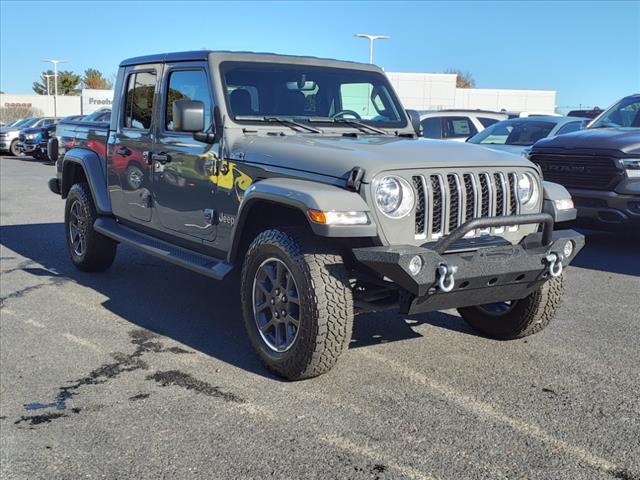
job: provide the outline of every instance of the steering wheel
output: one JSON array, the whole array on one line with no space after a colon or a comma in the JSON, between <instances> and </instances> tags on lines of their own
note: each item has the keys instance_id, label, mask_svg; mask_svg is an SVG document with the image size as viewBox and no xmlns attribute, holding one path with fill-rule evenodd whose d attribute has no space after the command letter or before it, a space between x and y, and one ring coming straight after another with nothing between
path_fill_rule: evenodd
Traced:
<instances>
[{"instance_id":1,"label":"steering wheel","mask_svg":"<svg viewBox=\"0 0 640 480\"><path fill-rule=\"evenodd\" d=\"M333 119L342 118L346 115L350 115L354 117L358 120L361 120L362 117L356 112L352 110L342 110L338 112L337 112L330 117Z\"/></svg>"}]
</instances>

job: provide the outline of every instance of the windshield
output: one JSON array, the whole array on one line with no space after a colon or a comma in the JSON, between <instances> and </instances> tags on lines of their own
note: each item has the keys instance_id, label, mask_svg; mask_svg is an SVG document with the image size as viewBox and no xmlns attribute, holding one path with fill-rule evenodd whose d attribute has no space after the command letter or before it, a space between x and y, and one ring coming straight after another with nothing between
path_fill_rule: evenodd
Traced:
<instances>
[{"instance_id":1,"label":"windshield","mask_svg":"<svg viewBox=\"0 0 640 480\"><path fill-rule=\"evenodd\" d=\"M108 121L109 117L110 119L111 111L109 110L99 110L89 114L82 119L85 122L104 121Z\"/></svg>"},{"instance_id":2,"label":"windshield","mask_svg":"<svg viewBox=\"0 0 640 480\"><path fill-rule=\"evenodd\" d=\"M624 127L640 129L640 96L627 97L623 99L601 115L589 128Z\"/></svg>"},{"instance_id":3,"label":"windshield","mask_svg":"<svg viewBox=\"0 0 640 480\"><path fill-rule=\"evenodd\" d=\"M33 118L28 118L20 120L14 123L11 127L14 128L20 127L23 128L29 127L36 123L39 119L36 117L31 117Z\"/></svg>"},{"instance_id":4,"label":"windshield","mask_svg":"<svg viewBox=\"0 0 640 480\"><path fill-rule=\"evenodd\" d=\"M25 121L21 123L16 125L16 127L27 128L34 126L41 119L37 117L35 117L31 118L25 119Z\"/></svg>"},{"instance_id":5,"label":"windshield","mask_svg":"<svg viewBox=\"0 0 640 480\"><path fill-rule=\"evenodd\" d=\"M377 72L327 67L288 64L225 62L221 66L227 106L231 116L237 121L259 121L259 117L282 117L299 121L330 122L334 119L353 119L378 127L403 127L407 124L405 115L385 76Z\"/></svg>"},{"instance_id":6,"label":"windshield","mask_svg":"<svg viewBox=\"0 0 640 480\"><path fill-rule=\"evenodd\" d=\"M555 123L550 122L522 119L513 119L499 122L491 126L469 139L468 143L482 144L505 145L528 146L532 145L539 140L548 136L555 126Z\"/></svg>"}]
</instances>

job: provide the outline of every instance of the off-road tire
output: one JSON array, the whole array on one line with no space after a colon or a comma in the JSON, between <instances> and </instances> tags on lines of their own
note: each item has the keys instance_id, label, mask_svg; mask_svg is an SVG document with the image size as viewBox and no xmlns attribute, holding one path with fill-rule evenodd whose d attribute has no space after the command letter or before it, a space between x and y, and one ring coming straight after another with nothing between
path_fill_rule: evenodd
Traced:
<instances>
[{"instance_id":1,"label":"off-road tire","mask_svg":"<svg viewBox=\"0 0 640 480\"><path fill-rule=\"evenodd\" d=\"M468 307L457 309L461 316L470 326L489 337L502 340L509 340L526 337L542 330L549 324L554 317L563 297L564 285L564 279L562 275L550 279L528 296L516 302L512 309L500 315L493 315L478 307Z\"/></svg>"},{"instance_id":2,"label":"off-road tire","mask_svg":"<svg viewBox=\"0 0 640 480\"><path fill-rule=\"evenodd\" d=\"M289 380L297 380L317 376L328 371L334 366L343 350L348 347L351 337L354 316L352 292L350 288L348 275L340 255L320 243L312 236L297 228L269 229L259 234L250 245L244 261L241 276L241 300L245 325L251 344L269 370ZM284 263L296 282L300 305L300 324L298 334L288 351L276 352L269 348L259 332L253 312L253 298L254 279L260 266L269 258L276 258Z\"/></svg>"},{"instance_id":3,"label":"off-road tire","mask_svg":"<svg viewBox=\"0 0 640 480\"><path fill-rule=\"evenodd\" d=\"M9 149L9 151L12 156L20 156L24 155L18 150L18 141L19 140L15 139L11 142Z\"/></svg>"},{"instance_id":4,"label":"off-road tire","mask_svg":"<svg viewBox=\"0 0 640 480\"><path fill-rule=\"evenodd\" d=\"M95 231L93 227L95 221L98 217L89 186L85 183L77 183L72 186L66 199L65 212L65 235L69 257L77 269L87 272L99 272L107 269L113 264L117 248L117 242ZM70 225L72 208L76 203L86 219L83 226L85 246L79 255L74 249Z\"/></svg>"}]
</instances>

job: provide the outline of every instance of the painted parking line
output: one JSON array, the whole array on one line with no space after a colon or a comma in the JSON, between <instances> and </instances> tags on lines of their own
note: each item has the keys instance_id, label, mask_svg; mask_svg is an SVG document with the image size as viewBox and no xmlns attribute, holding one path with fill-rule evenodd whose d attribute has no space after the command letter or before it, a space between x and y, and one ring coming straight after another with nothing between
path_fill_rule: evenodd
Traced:
<instances>
[{"instance_id":1,"label":"painted parking line","mask_svg":"<svg viewBox=\"0 0 640 480\"><path fill-rule=\"evenodd\" d=\"M411 369L400 363L384 356L369 349L358 349L359 353L371 360L381 363L405 379L417 385L425 387L445 400L455 404L479 417L487 419L499 424L505 425L521 434L544 444L556 451L560 451L569 456L573 457L576 461L584 463L595 469L611 474L622 471L622 469L611 462L581 447L570 444L555 437L540 427L509 416L497 410L492 406L458 391L447 385L439 383L426 375Z\"/></svg>"}]
</instances>

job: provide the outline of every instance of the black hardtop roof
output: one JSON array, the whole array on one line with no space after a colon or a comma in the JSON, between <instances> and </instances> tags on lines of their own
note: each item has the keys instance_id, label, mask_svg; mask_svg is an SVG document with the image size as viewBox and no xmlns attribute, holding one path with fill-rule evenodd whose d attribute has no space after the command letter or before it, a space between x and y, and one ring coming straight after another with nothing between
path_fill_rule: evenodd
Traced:
<instances>
[{"instance_id":1,"label":"black hardtop roof","mask_svg":"<svg viewBox=\"0 0 640 480\"><path fill-rule=\"evenodd\" d=\"M154 63L161 63L187 61L201 61L208 60L210 56L216 56L226 60L249 61L272 61L307 64L313 64L325 66L338 66L370 70L381 71L379 67L371 64L340 60L308 56L285 55L272 53L250 52L200 50L192 51L166 53L127 58L120 63L120 67L143 64Z\"/></svg>"}]
</instances>

